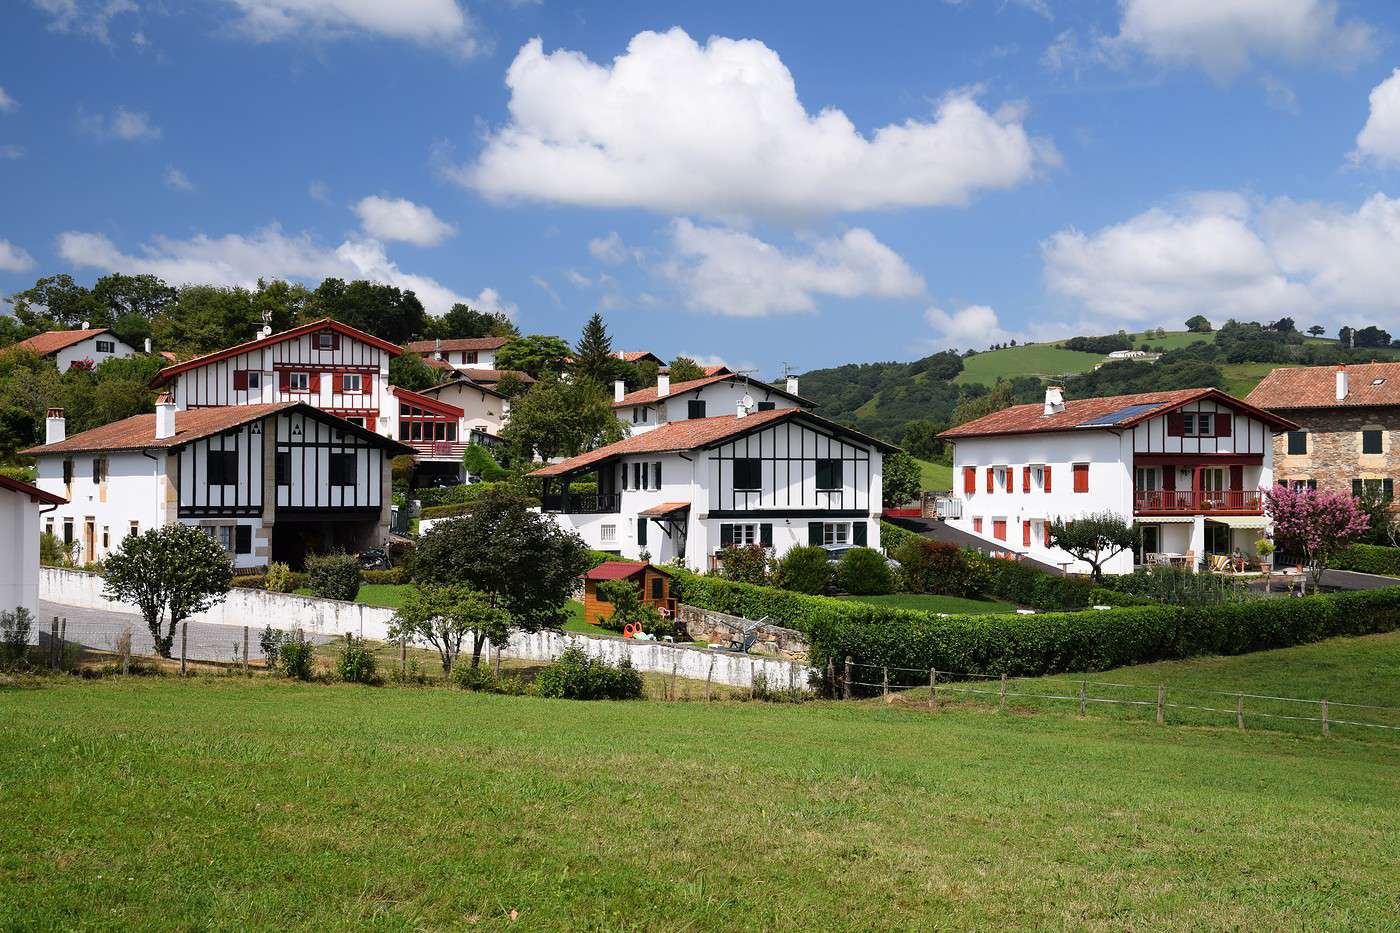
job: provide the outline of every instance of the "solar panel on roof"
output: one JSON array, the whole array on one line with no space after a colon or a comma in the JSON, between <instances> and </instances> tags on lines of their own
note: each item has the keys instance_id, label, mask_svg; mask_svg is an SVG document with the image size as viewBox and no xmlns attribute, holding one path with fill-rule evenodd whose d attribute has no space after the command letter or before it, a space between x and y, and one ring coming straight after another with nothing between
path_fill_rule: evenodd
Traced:
<instances>
[{"instance_id":1,"label":"solar panel on roof","mask_svg":"<svg viewBox=\"0 0 1400 933\"><path fill-rule=\"evenodd\" d=\"M1152 411L1160 407L1162 402L1149 403L1132 405L1082 423L1078 426L1084 427L1095 426L1112 426L1126 419Z\"/></svg>"}]
</instances>

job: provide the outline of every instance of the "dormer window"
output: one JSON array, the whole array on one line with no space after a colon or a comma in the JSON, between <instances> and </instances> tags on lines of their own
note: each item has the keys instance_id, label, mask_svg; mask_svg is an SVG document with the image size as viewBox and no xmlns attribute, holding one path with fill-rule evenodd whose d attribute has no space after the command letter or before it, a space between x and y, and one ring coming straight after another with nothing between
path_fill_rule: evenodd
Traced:
<instances>
[{"instance_id":1,"label":"dormer window","mask_svg":"<svg viewBox=\"0 0 1400 933\"><path fill-rule=\"evenodd\" d=\"M1374 388L1382 385L1386 382L1386 378L1377 378L1372 380L1371 384Z\"/></svg>"}]
</instances>

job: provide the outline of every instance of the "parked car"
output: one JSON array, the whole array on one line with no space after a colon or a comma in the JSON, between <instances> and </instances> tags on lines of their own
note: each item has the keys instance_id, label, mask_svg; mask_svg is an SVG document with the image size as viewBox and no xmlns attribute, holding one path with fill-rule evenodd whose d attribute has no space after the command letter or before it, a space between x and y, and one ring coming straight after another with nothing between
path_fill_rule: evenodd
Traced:
<instances>
[{"instance_id":1,"label":"parked car","mask_svg":"<svg viewBox=\"0 0 1400 933\"><path fill-rule=\"evenodd\" d=\"M827 552L827 560L829 564L833 566L837 565L845 554L857 546L853 545L822 545L823 549ZM892 570L898 570L901 566L899 562L891 558L886 558L886 564Z\"/></svg>"}]
</instances>

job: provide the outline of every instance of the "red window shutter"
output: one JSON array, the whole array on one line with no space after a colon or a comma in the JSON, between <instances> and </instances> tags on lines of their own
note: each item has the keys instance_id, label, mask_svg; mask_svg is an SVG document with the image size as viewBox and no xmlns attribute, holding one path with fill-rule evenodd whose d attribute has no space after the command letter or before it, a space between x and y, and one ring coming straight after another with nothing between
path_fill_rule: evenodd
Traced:
<instances>
[{"instance_id":1,"label":"red window shutter","mask_svg":"<svg viewBox=\"0 0 1400 933\"><path fill-rule=\"evenodd\" d=\"M1232 490L1243 490L1243 465L1231 465L1229 475L1229 488Z\"/></svg>"},{"instance_id":2,"label":"red window shutter","mask_svg":"<svg viewBox=\"0 0 1400 933\"><path fill-rule=\"evenodd\" d=\"M248 378L246 370L235 370L233 373L233 387L235 391L242 391L247 389Z\"/></svg>"},{"instance_id":3,"label":"red window shutter","mask_svg":"<svg viewBox=\"0 0 1400 933\"><path fill-rule=\"evenodd\" d=\"M1007 521L1004 519L993 519L993 536L998 540L1006 541L1007 537Z\"/></svg>"},{"instance_id":4,"label":"red window shutter","mask_svg":"<svg viewBox=\"0 0 1400 933\"><path fill-rule=\"evenodd\" d=\"M982 519L979 517L974 517L972 521L974 533L975 532L981 533L982 529Z\"/></svg>"},{"instance_id":5,"label":"red window shutter","mask_svg":"<svg viewBox=\"0 0 1400 933\"><path fill-rule=\"evenodd\" d=\"M1050 530L1051 526L1049 521L1043 522L1043 528L1044 544L1046 548L1051 547L1051 537Z\"/></svg>"},{"instance_id":6,"label":"red window shutter","mask_svg":"<svg viewBox=\"0 0 1400 933\"><path fill-rule=\"evenodd\" d=\"M975 468L971 467L965 467L963 471L964 485L964 492L969 495L974 494L976 486L975 475Z\"/></svg>"},{"instance_id":7,"label":"red window shutter","mask_svg":"<svg viewBox=\"0 0 1400 933\"><path fill-rule=\"evenodd\" d=\"M1051 492L1051 466L1046 465L1043 472L1044 484L1044 491L1047 493Z\"/></svg>"},{"instance_id":8,"label":"red window shutter","mask_svg":"<svg viewBox=\"0 0 1400 933\"><path fill-rule=\"evenodd\" d=\"M339 372L334 372L332 375L332 391L335 393L339 393L343 391L343 375Z\"/></svg>"},{"instance_id":9,"label":"red window shutter","mask_svg":"<svg viewBox=\"0 0 1400 933\"><path fill-rule=\"evenodd\" d=\"M290 388L290 372L284 369L278 371L278 381L279 391L283 393L289 392Z\"/></svg>"},{"instance_id":10,"label":"red window shutter","mask_svg":"<svg viewBox=\"0 0 1400 933\"><path fill-rule=\"evenodd\" d=\"M320 384L320 373L315 371L314 371L309 374L309 390L312 392L319 392Z\"/></svg>"},{"instance_id":11,"label":"red window shutter","mask_svg":"<svg viewBox=\"0 0 1400 933\"><path fill-rule=\"evenodd\" d=\"M1031 491L1031 470L1030 466L1025 466L1023 469L1023 492L1028 493Z\"/></svg>"},{"instance_id":12,"label":"red window shutter","mask_svg":"<svg viewBox=\"0 0 1400 933\"><path fill-rule=\"evenodd\" d=\"M1165 491L1175 491L1176 483L1176 477L1177 467L1168 465L1162 468L1162 489Z\"/></svg>"},{"instance_id":13,"label":"red window shutter","mask_svg":"<svg viewBox=\"0 0 1400 933\"><path fill-rule=\"evenodd\" d=\"M1168 413L1166 417L1167 435L1173 437L1181 437L1184 433L1184 419L1182 413L1178 412Z\"/></svg>"},{"instance_id":14,"label":"red window shutter","mask_svg":"<svg viewBox=\"0 0 1400 933\"><path fill-rule=\"evenodd\" d=\"M1073 491L1076 493L1087 493L1089 490L1089 468L1087 464L1076 464L1072 466L1073 484Z\"/></svg>"},{"instance_id":15,"label":"red window shutter","mask_svg":"<svg viewBox=\"0 0 1400 933\"><path fill-rule=\"evenodd\" d=\"M332 334L332 349L337 351L341 349L341 334L333 331Z\"/></svg>"},{"instance_id":16,"label":"red window shutter","mask_svg":"<svg viewBox=\"0 0 1400 933\"><path fill-rule=\"evenodd\" d=\"M363 393L367 395L372 393L373 389L373 374L366 373L362 375L361 382Z\"/></svg>"},{"instance_id":17,"label":"red window shutter","mask_svg":"<svg viewBox=\"0 0 1400 933\"><path fill-rule=\"evenodd\" d=\"M1228 437L1232 436L1232 428L1233 416L1228 413L1222 412L1216 414L1214 418L1215 428L1215 435L1218 437Z\"/></svg>"},{"instance_id":18,"label":"red window shutter","mask_svg":"<svg viewBox=\"0 0 1400 933\"><path fill-rule=\"evenodd\" d=\"M1030 547L1032 542L1032 527L1030 521L1022 522L1023 538L1023 546Z\"/></svg>"},{"instance_id":19,"label":"red window shutter","mask_svg":"<svg viewBox=\"0 0 1400 933\"><path fill-rule=\"evenodd\" d=\"M993 468L989 467L986 470L986 490L989 494L994 491L994 472Z\"/></svg>"}]
</instances>

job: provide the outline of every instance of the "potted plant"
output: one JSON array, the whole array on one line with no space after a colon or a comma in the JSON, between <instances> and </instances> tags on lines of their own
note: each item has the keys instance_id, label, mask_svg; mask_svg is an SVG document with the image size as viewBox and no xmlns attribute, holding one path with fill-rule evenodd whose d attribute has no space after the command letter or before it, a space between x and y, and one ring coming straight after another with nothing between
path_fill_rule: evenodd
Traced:
<instances>
[{"instance_id":1,"label":"potted plant","mask_svg":"<svg viewBox=\"0 0 1400 933\"><path fill-rule=\"evenodd\" d=\"M1256 544L1256 552L1258 556L1261 568L1265 573L1269 572L1271 568L1275 546L1268 538L1262 538Z\"/></svg>"}]
</instances>

